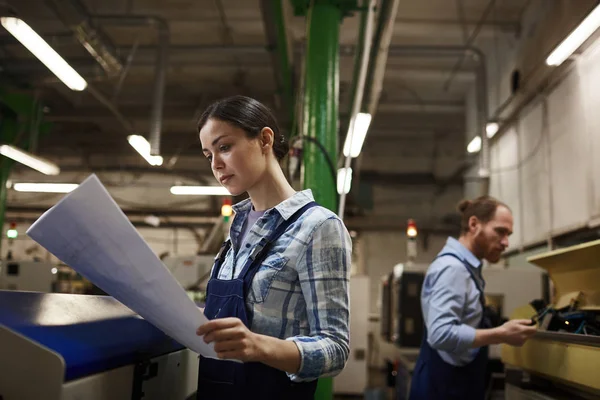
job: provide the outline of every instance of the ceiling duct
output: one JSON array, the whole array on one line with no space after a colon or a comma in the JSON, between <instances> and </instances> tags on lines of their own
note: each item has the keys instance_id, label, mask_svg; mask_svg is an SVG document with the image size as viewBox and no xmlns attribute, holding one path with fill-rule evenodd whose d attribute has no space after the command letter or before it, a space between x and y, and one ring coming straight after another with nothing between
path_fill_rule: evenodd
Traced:
<instances>
[{"instance_id":1,"label":"ceiling duct","mask_svg":"<svg viewBox=\"0 0 600 400\"><path fill-rule=\"evenodd\" d=\"M94 26L84 5L78 0L51 0L47 3L50 7L66 26L70 28L76 38L100 65L109 77L114 77L119 75L124 67L116 55L116 52L111 43L101 30Z\"/></svg>"}]
</instances>

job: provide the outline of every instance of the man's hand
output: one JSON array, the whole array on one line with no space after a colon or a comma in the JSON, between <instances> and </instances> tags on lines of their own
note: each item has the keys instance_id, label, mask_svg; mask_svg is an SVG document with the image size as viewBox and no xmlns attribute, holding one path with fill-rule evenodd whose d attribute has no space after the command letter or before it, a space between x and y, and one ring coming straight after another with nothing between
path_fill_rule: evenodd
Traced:
<instances>
[{"instance_id":1,"label":"man's hand","mask_svg":"<svg viewBox=\"0 0 600 400\"><path fill-rule=\"evenodd\" d=\"M535 325L531 326L531 320L520 319L518 320L510 320L499 327L502 342L510 345L519 347L523 345L526 341L528 339L536 333L537 329Z\"/></svg>"},{"instance_id":2,"label":"man's hand","mask_svg":"<svg viewBox=\"0 0 600 400\"><path fill-rule=\"evenodd\" d=\"M197 331L197 335L204 336L204 340L207 344L214 341L214 348L219 358L224 359L235 359L246 362L257 361L263 361L264 356L264 352L262 348L262 342L259 335L251 332L239 318L223 318L221 319L214 319L199 327Z\"/></svg>"}]
</instances>

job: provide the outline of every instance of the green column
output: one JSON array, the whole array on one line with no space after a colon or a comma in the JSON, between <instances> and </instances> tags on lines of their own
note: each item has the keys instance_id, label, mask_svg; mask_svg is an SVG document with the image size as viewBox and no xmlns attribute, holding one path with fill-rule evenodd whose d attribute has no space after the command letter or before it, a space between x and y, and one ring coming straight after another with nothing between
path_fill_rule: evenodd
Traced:
<instances>
[{"instance_id":1,"label":"green column","mask_svg":"<svg viewBox=\"0 0 600 400\"><path fill-rule=\"evenodd\" d=\"M305 64L305 85L303 109L303 126L304 134L319 142L322 147L310 140L304 142L303 188L312 189L316 201L321 205L337 213L337 203L336 174L338 142L339 70L339 29L342 16L342 12L338 5L327 2L316 2L307 11L307 44Z\"/></svg>"},{"instance_id":2,"label":"green column","mask_svg":"<svg viewBox=\"0 0 600 400\"><path fill-rule=\"evenodd\" d=\"M321 146L311 140L304 141L303 187L312 189L316 201L321 205L335 212L337 208L336 172L338 143L339 71L339 31L342 14L339 6L325 2L316 2L307 12L307 43L305 65L305 85L303 111L303 130L305 135L320 143ZM314 400L331 400L333 396L333 378L320 378L318 384Z\"/></svg>"}]
</instances>

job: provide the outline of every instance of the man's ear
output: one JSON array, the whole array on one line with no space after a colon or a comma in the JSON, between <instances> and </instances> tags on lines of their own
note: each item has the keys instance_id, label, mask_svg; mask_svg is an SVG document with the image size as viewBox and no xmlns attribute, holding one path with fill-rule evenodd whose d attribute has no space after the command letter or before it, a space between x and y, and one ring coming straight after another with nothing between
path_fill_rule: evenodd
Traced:
<instances>
[{"instance_id":1,"label":"man's ear","mask_svg":"<svg viewBox=\"0 0 600 400\"><path fill-rule=\"evenodd\" d=\"M468 225L469 227L469 231L472 232L476 231L479 224L479 221L477 217L475 216L471 216L469 219Z\"/></svg>"}]
</instances>

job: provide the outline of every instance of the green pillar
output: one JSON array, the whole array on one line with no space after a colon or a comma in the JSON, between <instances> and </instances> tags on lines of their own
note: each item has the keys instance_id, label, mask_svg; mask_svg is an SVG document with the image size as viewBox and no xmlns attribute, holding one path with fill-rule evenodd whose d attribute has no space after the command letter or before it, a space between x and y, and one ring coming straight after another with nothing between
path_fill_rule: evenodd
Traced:
<instances>
[{"instance_id":1,"label":"green pillar","mask_svg":"<svg viewBox=\"0 0 600 400\"><path fill-rule=\"evenodd\" d=\"M336 173L338 144L339 71L339 31L342 14L339 6L326 2L316 2L307 12L307 44L305 64L305 86L303 110L303 127L304 134L319 142L321 146L311 140L304 140L303 187L312 189L316 202L336 213L337 207ZM333 396L333 378L320 378L318 384L314 400L331 400Z\"/></svg>"},{"instance_id":2,"label":"green pillar","mask_svg":"<svg viewBox=\"0 0 600 400\"><path fill-rule=\"evenodd\" d=\"M303 110L303 128L305 135L320 143L321 146L311 140L306 140L304 144L303 187L312 189L316 201L321 205L337 213L337 192L336 185L338 141L339 74L339 30L343 11L334 2L318 1L307 10L307 44L305 64L305 86Z\"/></svg>"}]
</instances>

